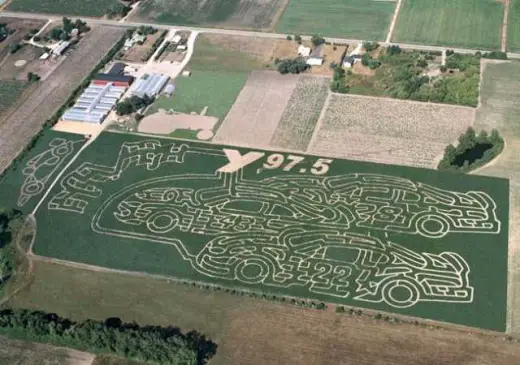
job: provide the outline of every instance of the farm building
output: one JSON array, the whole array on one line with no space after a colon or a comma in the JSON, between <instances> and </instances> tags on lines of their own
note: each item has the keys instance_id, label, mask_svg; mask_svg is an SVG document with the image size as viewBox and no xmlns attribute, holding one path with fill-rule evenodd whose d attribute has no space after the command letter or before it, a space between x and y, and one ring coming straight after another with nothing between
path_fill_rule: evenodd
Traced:
<instances>
[{"instance_id":1,"label":"farm building","mask_svg":"<svg viewBox=\"0 0 520 365\"><path fill-rule=\"evenodd\" d=\"M171 42L175 44L178 44L182 39L183 38L179 35L175 35L172 39Z\"/></svg>"},{"instance_id":2,"label":"farm building","mask_svg":"<svg viewBox=\"0 0 520 365\"><path fill-rule=\"evenodd\" d=\"M307 59L306 64L312 66L320 66L323 64L324 60L322 57L316 57L312 56Z\"/></svg>"},{"instance_id":3,"label":"farm building","mask_svg":"<svg viewBox=\"0 0 520 365\"><path fill-rule=\"evenodd\" d=\"M141 44L145 42L146 41L146 37L145 35L141 35L136 32L136 33L133 34L132 38L126 40L124 46L125 49L131 48L135 43Z\"/></svg>"},{"instance_id":4,"label":"farm building","mask_svg":"<svg viewBox=\"0 0 520 365\"><path fill-rule=\"evenodd\" d=\"M160 74L145 74L144 76L137 80L132 89L130 94L141 97L144 97L144 95L153 96L157 95L161 91L170 78L166 75Z\"/></svg>"},{"instance_id":5,"label":"farm building","mask_svg":"<svg viewBox=\"0 0 520 365\"><path fill-rule=\"evenodd\" d=\"M359 62L361 60L362 56L358 54L354 55L345 57L345 58L343 62L343 67L348 68L349 68L353 67L355 63Z\"/></svg>"},{"instance_id":6,"label":"farm building","mask_svg":"<svg viewBox=\"0 0 520 365\"><path fill-rule=\"evenodd\" d=\"M185 51L187 50L187 46L185 45L179 45L177 48L178 51Z\"/></svg>"},{"instance_id":7,"label":"farm building","mask_svg":"<svg viewBox=\"0 0 520 365\"><path fill-rule=\"evenodd\" d=\"M124 63L120 62L115 62L110 68L107 73L107 74L114 75L123 75L126 66Z\"/></svg>"},{"instance_id":8,"label":"farm building","mask_svg":"<svg viewBox=\"0 0 520 365\"><path fill-rule=\"evenodd\" d=\"M60 41L53 47L52 54L53 56L58 57L62 55L70 46L70 42L66 41Z\"/></svg>"},{"instance_id":9,"label":"farm building","mask_svg":"<svg viewBox=\"0 0 520 365\"><path fill-rule=\"evenodd\" d=\"M131 76L121 75L106 74L101 73L94 75L93 82L96 85L105 85L111 83L116 86L129 87L132 83L135 78Z\"/></svg>"},{"instance_id":10,"label":"farm building","mask_svg":"<svg viewBox=\"0 0 520 365\"><path fill-rule=\"evenodd\" d=\"M100 124L124 93L126 88L121 86L117 86L111 83L108 83L104 85L97 85L92 82L77 100L75 104L63 114L62 119L66 121L71 121L92 123L96 123Z\"/></svg>"},{"instance_id":11,"label":"farm building","mask_svg":"<svg viewBox=\"0 0 520 365\"><path fill-rule=\"evenodd\" d=\"M298 55L304 57L308 57L311 53L311 48L309 47L303 46L305 45L300 45L298 48Z\"/></svg>"}]
</instances>

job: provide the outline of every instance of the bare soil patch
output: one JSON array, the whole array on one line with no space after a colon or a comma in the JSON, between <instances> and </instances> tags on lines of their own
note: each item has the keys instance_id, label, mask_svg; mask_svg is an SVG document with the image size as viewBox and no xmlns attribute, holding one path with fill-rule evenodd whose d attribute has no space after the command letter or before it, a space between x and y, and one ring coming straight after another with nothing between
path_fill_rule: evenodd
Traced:
<instances>
[{"instance_id":1,"label":"bare soil patch","mask_svg":"<svg viewBox=\"0 0 520 365\"><path fill-rule=\"evenodd\" d=\"M13 79L26 81L28 72L32 72L37 74L41 77L47 75L56 66L59 61L54 59L49 58L48 60L40 60L39 57L44 53L43 49L38 48L30 45L24 45L23 48L18 51L14 54L10 54L5 57L0 68L0 80L9 80ZM20 62L17 66L18 61L25 61L24 65Z\"/></svg>"},{"instance_id":2,"label":"bare soil patch","mask_svg":"<svg viewBox=\"0 0 520 365\"><path fill-rule=\"evenodd\" d=\"M474 109L463 107L450 106L361 96L333 94L331 98L315 140L309 151L313 153L373 162L435 168L437 159L443 152L447 144L451 143L473 123Z\"/></svg>"},{"instance_id":3,"label":"bare soil patch","mask_svg":"<svg viewBox=\"0 0 520 365\"><path fill-rule=\"evenodd\" d=\"M298 81L298 75L282 75L274 71L253 71L247 80L238 97L217 133L214 140L218 142L243 144L262 147L267 146L273 137L280 119Z\"/></svg>"},{"instance_id":4,"label":"bare soil patch","mask_svg":"<svg viewBox=\"0 0 520 365\"><path fill-rule=\"evenodd\" d=\"M169 113L161 109L158 112L147 116L138 124L138 131L143 133L162 134L170 134L179 129L190 130L207 131L200 134L200 137L207 137L211 138L213 135L212 131L219 118L197 114ZM207 138L199 138L202 139L209 139ZM210 134L205 132L211 132Z\"/></svg>"}]
</instances>

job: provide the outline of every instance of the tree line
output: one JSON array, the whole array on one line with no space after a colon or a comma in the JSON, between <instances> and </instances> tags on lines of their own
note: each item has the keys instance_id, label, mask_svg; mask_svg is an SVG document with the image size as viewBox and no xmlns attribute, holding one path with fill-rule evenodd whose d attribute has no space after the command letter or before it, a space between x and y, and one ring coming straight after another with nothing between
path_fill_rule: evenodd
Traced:
<instances>
[{"instance_id":1,"label":"tree line","mask_svg":"<svg viewBox=\"0 0 520 365\"><path fill-rule=\"evenodd\" d=\"M110 353L119 356L151 364L172 365L198 365L206 363L216 352L217 345L194 330L184 335L177 327L141 326L135 323L124 323L118 318L110 318L104 321L98 321L89 319L81 322L76 322L52 313L22 309L5 309L0 312L0 333L18 339L48 343L77 349L94 353Z\"/></svg>"}]
</instances>

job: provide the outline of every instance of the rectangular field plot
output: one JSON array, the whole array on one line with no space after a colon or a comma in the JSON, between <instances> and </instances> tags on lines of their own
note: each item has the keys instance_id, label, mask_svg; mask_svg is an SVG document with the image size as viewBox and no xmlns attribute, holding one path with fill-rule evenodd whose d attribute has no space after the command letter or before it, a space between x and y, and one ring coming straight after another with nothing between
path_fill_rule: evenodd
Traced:
<instances>
[{"instance_id":1,"label":"rectangular field plot","mask_svg":"<svg viewBox=\"0 0 520 365\"><path fill-rule=\"evenodd\" d=\"M26 86L26 82L17 80L0 80L0 121L4 118L5 113L14 105L22 93L25 86Z\"/></svg>"},{"instance_id":2,"label":"rectangular field plot","mask_svg":"<svg viewBox=\"0 0 520 365\"><path fill-rule=\"evenodd\" d=\"M84 136L48 130L39 138L36 144L18 164L7 169L4 175L0 180L0 206L18 209L29 214L36 205L55 178L73 157L85 142Z\"/></svg>"},{"instance_id":3,"label":"rectangular field plot","mask_svg":"<svg viewBox=\"0 0 520 365\"><path fill-rule=\"evenodd\" d=\"M384 40L389 27L396 4L394 1L352 0L327 0L323 1L307 0L291 0L284 13L276 30L281 33L319 34L332 37L374 40Z\"/></svg>"},{"instance_id":4,"label":"rectangular field plot","mask_svg":"<svg viewBox=\"0 0 520 365\"><path fill-rule=\"evenodd\" d=\"M443 153L446 146L458 138L473 122L474 112L472 108L361 96L333 94L330 99L317 135L308 151L312 153L357 160L419 167L436 168L436 164Z\"/></svg>"},{"instance_id":5,"label":"rectangular field plot","mask_svg":"<svg viewBox=\"0 0 520 365\"><path fill-rule=\"evenodd\" d=\"M503 6L498 0L403 0L397 21L392 41L396 42L465 47L468 48L499 49L501 44L501 27L503 15Z\"/></svg>"},{"instance_id":6,"label":"rectangular field plot","mask_svg":"<svg viewBox=\"0 0 520 365\"><path fill-rule=\"evenodd\" d=\"M167 1L161 0L149 0L140 4L138 12L133 18L134 19L174 24L197 25L214 26L228 28L238 28L270 30L273 24L283 11L287 3L287 0L174 0Z\"/></svg>"},{"instance_id":7,"label":"rectangular field plot","mask_svg":"<svg viewBox=\"0 0 520 365\"><path fill-rule=\"evenodd\" d=\"M509 10L508 24L507 35L507 50L511 52L520 52L520 0L511 0Z\"/></svg>"},{"instance_id":8,"label":"rectangular field plot","mask_svg":"<svg viewBox=\"0 0 520 365\"><path fill-rule=\"evenodd\" d=\"M243 89L217 133L214 139L215 142L255 146L263 146L268 145L273 137L280 119L292 93L298 81L298 75L282 75L277 72L269 71L253 71L249 77Z\"/></svg>"},{"instance_id":9,"label":"rectangular field plot","mask_svg":"<svg viewBox=\"0 0 520 365\"><path fill-rule=\"evenodd\" d=\"M393 312L501 331L505 330L508 217L508 180L446 173L436 171L243 149L238 150L218 145L104 132L85 149L51 191L37 213L37 235L34 250L36 254L113 268L146 272L211 283Z\"/></svg>"},{"instance_id":10,"label":"rectangular field plot","mask_svg":"<svg viewBox=\"0 0 520 365\"><path fill-rule=\"evenodd\" d=\"M305 151L310 141L329 91L329 79L324 77L307 76L302 75L299 79L278 124L269 146L281 148Z\"/></svg>"},{"instance_id":11,"label":"rectangular field plot","mask_svg":"<svg viewBox=\"0 0 520 365\"><path fill-rule=\"evenodd\" d=\"M104 15L106 11L119 3L118 0L46 0L14 0L7 7L9 11L31 12L40 13L61 14L70 15L87 16L100 17Z\"/></svg>"}]
</instances>

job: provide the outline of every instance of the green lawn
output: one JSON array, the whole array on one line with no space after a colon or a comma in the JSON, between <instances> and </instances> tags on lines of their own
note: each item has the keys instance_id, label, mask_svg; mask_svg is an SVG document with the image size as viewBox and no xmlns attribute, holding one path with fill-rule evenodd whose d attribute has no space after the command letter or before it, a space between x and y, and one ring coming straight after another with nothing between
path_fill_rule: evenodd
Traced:
<instances>
[{"instance_id":1,"label":"green lawn","mask_svg":"<svg viewBox=\"0 0 520 365\"><path fill-rule=\"evenodd\" d=\"M508 51L515 52L520 52L520 0L511 0L509 11L508 27L507 44Z\"/></svg>"},{"instance_id":2,"label":"green lawn","mask_svg":"<svg viewBox=\"0 0 520 365\"><path fill-rule=\"evenodd\" d=\"M24 81L12 80L0 80L0 119L4 113L13 106L22 93L24 88L28 84Z\"/></svg>"},{"instance_id":3,"label":"green lawn","mask_svg":"<svg viewBox=\"0 0 520 365\"><path fill-rule=\"evenodd\" d=\"M17 11L26 12L45 13L70 15L85 16L100 17L104 15L107 9L108 9L119 2L115 0L37 0L14 0L6 7L10 11Z\"/></svg>"},{"instance_id":4,"label":"green lawn","mask_svg":"<svg viewBox=\"0 0 520 365\"><path fill-rule=\"evenodd\" d=\"M144 272L374 309L503 331L505 327L507 281L508 184L505 180L343 160L324 161L312 156L302 158L296 167L288 164L299 159L281 154L261 158L245 167L239 175L215 174L216 170L229 163L222 146L108 132L101 135L87 148L55 186L37 213L36 254L120 269ZM480 195L465 194L469 191L482 191ZM247 155L248 149L241 149L241 156Z\"/></svg>"},{"instance_id":5,"label":"green lawn","mask_svg":"<svg viewBox=\"0 0 520 365\"><path fill-rule=\"evenodd\" d=\"M356 0L326 0L322 1L310 0L291 0L282 17L276 29L280 33L318 34L333 37L384 41L386 36L396 4L396 2Z\"/></svg>"},{"instance_id":6,"label":"green lawn","mask_svg":"<svg viewBox=\"0 0 520 365\"><path fill-rule=\"evenodd\" d=\"M404 0L398 18L392 41L397 42L472 48L491 49L500 49L501 43L501 27L503 15L503 6L496 0Z\"/></svg>"},{"instance_id":7,"label":"green lawn","mask_svg":"<svg viewBox=\"0 0 520 365\"><path fill-rule=\"evenodd\" d=\"M47 130L38 140L35 145L20 162L10 167L0 179L0 206L5 207L12 207L21 210L25 213L29 213L36 205L48 186L52 183L53 179L76 153L82 145L84 141L83 136L50 130Z\"/></svg>"},{"instance_id":8,"label":"green lawn","mask_svg":"<svg viewBox=\"0 0 520 365\"><path fill-rule=\"evenodd\" d=\"M190 77L180 77L175 80L176 89L174 93L171 97L159 97L150 110L150 113L154 113L159 109L173 109L178 112L190 113L195 112L200 113L207 105L208 107L206 115L218 117L221 122L224 119L239 93L247 78L247 74L243 73L213 72L211 71L194 71Z\"/></svg>"}]
</instances>

